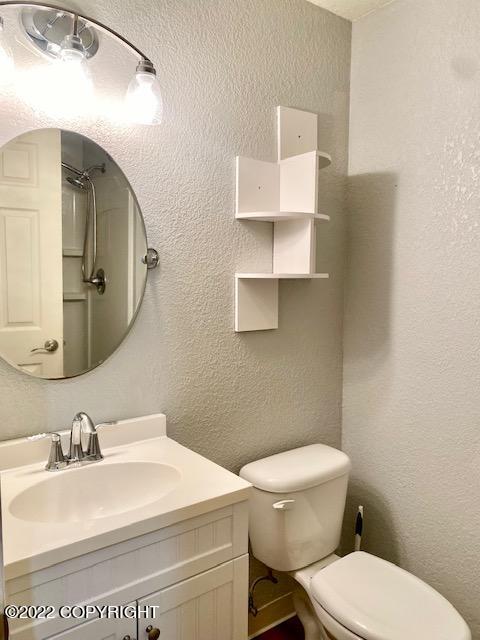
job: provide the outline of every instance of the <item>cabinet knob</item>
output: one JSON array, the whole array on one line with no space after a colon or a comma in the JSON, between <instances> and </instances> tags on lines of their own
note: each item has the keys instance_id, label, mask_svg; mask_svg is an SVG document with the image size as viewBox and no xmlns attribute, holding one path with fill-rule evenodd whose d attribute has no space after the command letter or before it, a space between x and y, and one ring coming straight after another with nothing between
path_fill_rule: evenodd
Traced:
<instances>
[{"instance_id":1,"label":"cabinet knob","mask_svg":"<svg viewBox=\"0 0 480 640\"><path fill-rule=\"evenodd\" d=\"M156 628L155 629L152 625L148 625L146 629L147 635L148 640L158 640L161 634L160 629Z\"/></svg>"},{"instance_id":2,"label":"cabinet knob","mask_svg":"<svg viewBox=\"0 0 480 640\"><path fill-rule=\"evenodd\" d=\"M130 635L126 635L122 640L135 640L133 637L132 639Z\"/></svg>"}]
</instances>

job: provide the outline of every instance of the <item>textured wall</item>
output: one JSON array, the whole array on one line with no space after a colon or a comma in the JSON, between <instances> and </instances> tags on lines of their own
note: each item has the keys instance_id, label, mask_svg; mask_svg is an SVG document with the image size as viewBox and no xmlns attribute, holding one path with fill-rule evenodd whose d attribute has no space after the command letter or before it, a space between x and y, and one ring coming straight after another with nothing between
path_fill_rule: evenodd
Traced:
<instances>
[{"instance_id":1,"label":"textured wall","mask_svg":"<svg viewBox=\"0 0 480 640\"><path fill-rule=\"evenodd\" d=\"M172 437L234 471L251 459L316 440L339 446L341 417L343 214L347 154L350 47L350 23L302 0L163 0L99 2L84 0L78 8L111 25L147 51L158 66L165 102L165 121L160 129L123 128L102 122L69 122L36 117L14 100L0 102L0 143L30 128L61 123L91 137L111 153L131 181L143 210L150 241L160 252L161 268L149 276L145 301L132 333L112 358L93 372L71 381L47 382L26 377L0 361L1 437L65 428L79 408L102 420L165 411ZM306 108L320 114L320 147L331 153L335 162L321 177L322 207L332 215L332 223L320 227L319 266L331 272L331 280L281 283L280 330L236 335L233 331L233 272L271 269L271 224L238 223L234 219L234 155L241 154L275 160L276 104ZM93 72L109 87L111 73L126 83L135 61L119 48L104 44Z\"/></svg>"},{"instance_id":2,"label":"textured wall","mask_svg":"<svg viewBox=\"0 0 480 640\"><path fill-rule=\"evenodd\" d=\"M480 511L478 505L480 485L480 321L480 221L480 6L477 0L400 0L353 25L350 143L350 192L348 288L346 310L343 449L352 457L354 467L350 505L365 502L367 509L367 549L395 561L438 588L469 621L476 639L480 639Z\"/></svg>"}]
</instances>

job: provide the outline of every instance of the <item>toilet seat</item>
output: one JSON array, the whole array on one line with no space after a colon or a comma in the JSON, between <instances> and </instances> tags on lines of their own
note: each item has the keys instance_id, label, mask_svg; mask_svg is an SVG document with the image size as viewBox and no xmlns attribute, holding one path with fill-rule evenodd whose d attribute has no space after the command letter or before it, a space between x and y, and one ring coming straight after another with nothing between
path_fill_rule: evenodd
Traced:
<instances>
[{"instance_id":1,"label":"toilet seat","mask_svg":"<svg viewBox=\"0 0 480 640\"><path fill-rule=\"evenodd\" d=\"M471 640L471 634L465 622L451 604L431 587L411 574L388 562L364 552L356 552L342 558L316 573L310 583L310 594L314 603L318 603L319 614L323 611L326 615L318 615L325 623L330 618L348 633L365 640Z\"/></svg>"}]
</instances>

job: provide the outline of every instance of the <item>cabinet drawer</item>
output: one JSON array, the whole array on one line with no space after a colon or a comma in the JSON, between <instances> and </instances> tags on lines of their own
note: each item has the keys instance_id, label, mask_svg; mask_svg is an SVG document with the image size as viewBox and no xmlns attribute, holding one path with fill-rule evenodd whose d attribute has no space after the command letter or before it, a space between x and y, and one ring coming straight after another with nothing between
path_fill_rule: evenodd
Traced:
<instances>
[{"instance_id":1,"label":"cabinet drawer","mask_svg":"<svg viewBox=\"0 0 480 640\"><path fill-rule=\"evenodd\" d=\"M248 632L248 554L175 585L155 593L139 601L139 606L158 607L154 618L139 621L138 640L147 640L146 626L150 625L161 630L161 640L246 640Z\"/></svg>"}]
</instances>

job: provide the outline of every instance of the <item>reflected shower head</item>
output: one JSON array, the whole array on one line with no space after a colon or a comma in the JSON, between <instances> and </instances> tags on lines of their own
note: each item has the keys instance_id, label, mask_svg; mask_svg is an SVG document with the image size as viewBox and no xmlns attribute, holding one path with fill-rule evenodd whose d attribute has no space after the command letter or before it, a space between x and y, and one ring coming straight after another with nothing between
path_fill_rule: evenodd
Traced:
<instances>
[{"instance_id":1,"label":"reflected shower head","mask_svg":"<svg viewBox=\"0 0 480 640\"><path fill-rule=\"evenodd\" d=\"M87 188L85 183L81 176L77 178L75 177L67 176L66 179L70 184L80 189L84 190Z\"/></svg>"},{"instance_id":2,"label":"reflected shower head","mask_svg":"<svg viewBox=\"0 0 480 640\"><path fill-rule=\"evenodd\" d=\"M105 163L98 165L94 165L84 170L80 170L71 165L67 163L62 161L61 166L75 175L71 176L67 176L66 179L71 185L83 190L86 190L91 182L91 175L94 171L98 171L104 174L106 170Z\"/></svg>"}]
</instances>

